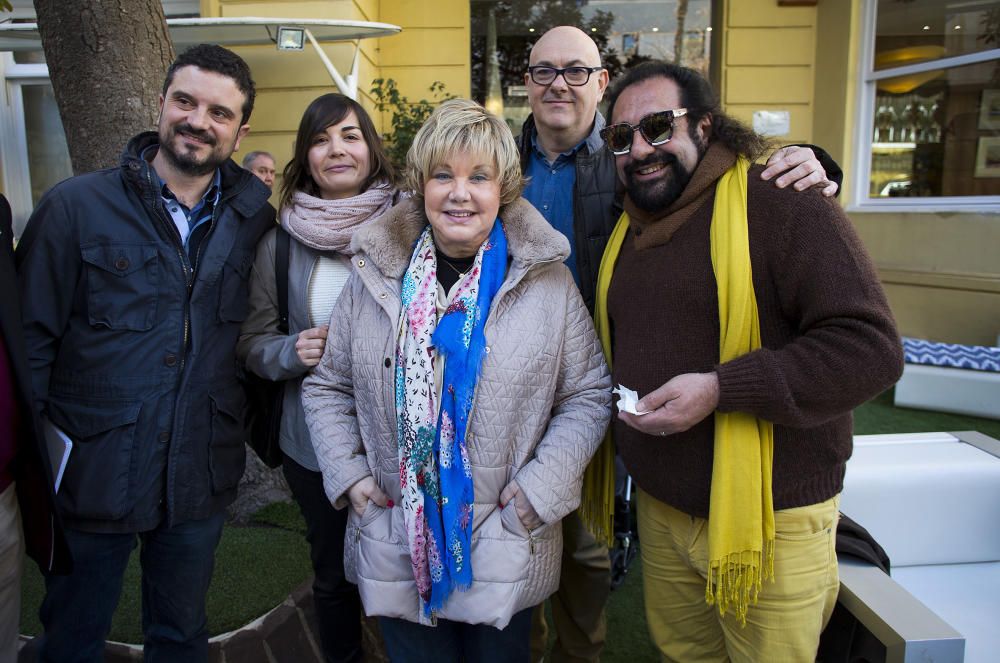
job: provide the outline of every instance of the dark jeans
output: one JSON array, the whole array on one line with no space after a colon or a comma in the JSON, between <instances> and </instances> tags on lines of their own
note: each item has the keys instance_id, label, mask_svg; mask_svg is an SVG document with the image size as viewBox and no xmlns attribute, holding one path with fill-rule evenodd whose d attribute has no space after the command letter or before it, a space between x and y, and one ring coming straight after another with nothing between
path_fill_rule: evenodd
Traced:
<instances>
[{"instance_id":1,"label":"dark jeans","mask_svg":"<svg viewBox=\"0 0 1000 663\"><path fill-rule=\"evenodd\" d=\"M528 663L530 659L530 634L532 609L528 608L514 615L507 627L503 631L487 625L476 625L439 619L436 626L426 626L400 619L380 617L379 622L391 663L508 663Z\"/></svg>"},{"instance_id":2,"label":"dark jeans","mask_svg":"<svg viewBox=\"0 0 1000 663\"><path fill-rule=\"evenodd\" d=\"M325 494L321 472L310 471L285 455L283 461L283 471L294 498L300 507L307 526L306 538L310 545L312 563L315 575L313 590L316 615L323 652L326 663L354 663L362 660L361 635L361 606L358 588L344 578L344 542L348 516L347 509L335 510Z\"/></svg>"},{"instance_id":3,"label":"dark jeans","mask_svg":"<svg viewBox=\"0 0 1000 663\"><path fill-rule=\"evenodd\" d=\"M207 661L208 640L205 607L205 598L212 577L215 550L221 537L224 513L207 519L182 523L171 527L161 526L148 532L115 534L85 532L67 528L66 535L73 560L73 574L66 576L46 575L46 594L39 613L44 629L39 648L39 661L53 663L104 662L104 646L120 596L125 568L138 539L141 544L140 559L142 570L142 622L144 637L144 660L148 662Z\"/></svg>"}]
</instances>

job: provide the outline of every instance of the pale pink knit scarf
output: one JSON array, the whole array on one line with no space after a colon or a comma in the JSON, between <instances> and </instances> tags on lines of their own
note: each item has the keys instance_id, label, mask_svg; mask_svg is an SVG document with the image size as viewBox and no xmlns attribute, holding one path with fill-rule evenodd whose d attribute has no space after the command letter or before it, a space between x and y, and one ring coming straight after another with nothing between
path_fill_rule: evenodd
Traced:
<instances>
[{"instance_id":1,"label":"pale pink knit scarf","mask_svg":"<svg viewBox=\"0 0 1000 663\"><path fill-rule=\"evenodd\" d=\"M354 232L365 224L377 218L393 205L397 196L395 189L385 184L373 186L359 195L344 199L327 200L311 196L300 191L294 192L290 204L280 211L281 224L293 238L305 245L323 251L331 251L351 255L350 244Z\"/></svg>"}]
</instances>

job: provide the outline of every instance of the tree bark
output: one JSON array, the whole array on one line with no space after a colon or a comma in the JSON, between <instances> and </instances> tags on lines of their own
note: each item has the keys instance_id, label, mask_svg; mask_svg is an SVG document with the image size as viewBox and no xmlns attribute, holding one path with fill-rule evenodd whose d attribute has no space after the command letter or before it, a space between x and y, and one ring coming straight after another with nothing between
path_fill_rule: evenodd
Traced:
<instances>
[{"instance_id":1,"label":"tree bark","mask_svg":"<svg viewBox=\"0 0 1000 663\"><path fill-rule=\"evenodd\" d=\"M74 172L80 174L117 164L125 141L139 132L155 128L158 115L158 100L166 70L175 57L160 0L34 0L38 25L55 97L60 111Z\"/></svg>"},{"instance_id":2,"label":"tree bark","mask_svg":"<svg viewBox=\"0 0 1000 663\"><path fill-rule=\"evenodd\" d=\"M688 0L678 0L676 11L677 26L675 34L674 49L674 63L678 65L683 65L685 34L685 27L686 17L688 10Z\"/></svg>"},{"instance_id":3,"label":"tree bark","mask_svg":"<svg viewBox=\"0 0 1000 663\"><path fill-rule=\"evenodd\" d=\"M484 107L496 116L502 118L504 110L503 88L501 83L500 68L497 50L496 7L492 6L488 9L487 22L486 51L486 95Z\"/></svg>"}]
</instances>

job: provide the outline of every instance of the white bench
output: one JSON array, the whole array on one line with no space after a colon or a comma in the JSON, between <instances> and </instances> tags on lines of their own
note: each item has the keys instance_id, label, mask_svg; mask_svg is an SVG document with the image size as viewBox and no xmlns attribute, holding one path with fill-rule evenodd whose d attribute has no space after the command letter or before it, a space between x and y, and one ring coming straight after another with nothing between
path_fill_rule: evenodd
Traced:
<instances>
[{"instance_id":1,"label":"white bench","mask_svg":"<svg viewBox=\"0 0 1000 663\"><path fill-rule=\"evenodd\" d=\"M894 402L896 406L933 410L1000 419L1000 347L974 346L927 341L922 339L904 338L903 345L906 361L902 375L894 390Z\"/></svg>"},{"instance_id":2,"label":"white bench","mask_svg":"<svg viewBox=\"0 0 1000 663\"><path fill-rule=\"evenodd\" d=\"M841 602L885 645L887 663L918 661L990 663L1000 660L1000 442L975 432L856 436L853 458L849 461L840 510L866 528L891 557L892 578L859 561L841 560Z\"/></svg>"}]
</instances>

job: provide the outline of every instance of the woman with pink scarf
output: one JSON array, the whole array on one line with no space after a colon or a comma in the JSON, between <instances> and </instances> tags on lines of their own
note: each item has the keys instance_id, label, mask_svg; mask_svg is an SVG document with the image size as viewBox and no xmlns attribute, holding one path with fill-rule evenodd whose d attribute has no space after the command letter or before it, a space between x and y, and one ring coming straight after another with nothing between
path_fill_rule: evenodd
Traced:
<instances>
[{"instance_id":1,"label":"woman with pink scarf","mask_svg":"<svg viewBox=\"0 0 1000 663\"><path fill-rule=\"evenodd\" d=\"M358 587L345 580L343 558L347 511L334 509L326 495L300 401L301 381L321 359L327 335L330 314L351 271L350 244L354 232L387 211L398 199L393 170L369 116L355 100L333 92L315 99L304 113L297 132L293 157L284 169L279 206L281 227L266 234L258 247L250 285L250 311L243 326L237 353L248 369L267 380L286 381L280 435L284 474L305 519L315 575L314 598L325 661L362 661ZM279 329L275 259L278 232L289 234L287 334Z\"/></svg>"}]
</instances>

